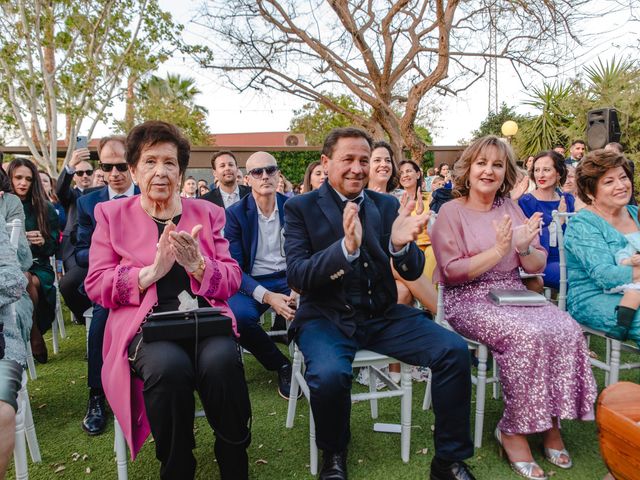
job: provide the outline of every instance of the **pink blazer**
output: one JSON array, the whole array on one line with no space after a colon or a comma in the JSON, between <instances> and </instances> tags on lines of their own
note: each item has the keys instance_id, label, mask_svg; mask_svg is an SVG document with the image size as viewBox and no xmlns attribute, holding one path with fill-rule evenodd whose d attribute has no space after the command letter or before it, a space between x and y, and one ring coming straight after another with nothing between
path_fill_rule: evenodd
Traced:
<instances>
[{"instance_id":1,"label":"pink blazer","mask_svg":"<svg viewBox=\"0 0 640 480\"><path fill-rule=\"evenodd\" d=\"M140 195L132 197L98 204L95 210L96 228L91 241L89 269L85 282L85 287L90 299L110 310L104 335L102 380L107 399L124 433L134 459L150 432L142 395L143 381L137 377L132 376L127 354L128 346L139 329L144 318L157 302L156 285L151 286L141 295L138 286L138 276L140 269L153 263L158 239L158 231L155 222L145 213L140 204ZM225 220L224 210L210 202L182 198L182 215L176 230L190 232L195 225L202 224L203 228L198 238L200 246L206 264L201 284L191 277L191 288L194 293L205 298L213 306L223 307L223 313L233 319L233 328L237 335L235 320L226 300L238 290L241 279L241 268L229 254L228 243L221 233Z\"/></svg>"}]
</instances>

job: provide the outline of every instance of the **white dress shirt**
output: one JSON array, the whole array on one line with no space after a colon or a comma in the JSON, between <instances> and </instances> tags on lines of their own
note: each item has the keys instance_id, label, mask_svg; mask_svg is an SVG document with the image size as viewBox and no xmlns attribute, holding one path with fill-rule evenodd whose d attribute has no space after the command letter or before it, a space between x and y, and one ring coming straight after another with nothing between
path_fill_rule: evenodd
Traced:
<instances>
[{"instance_id":1,"label":"white dress shirt","mask_svg":"<svg viewBox=\"0 0 640 480\"><path fill-rule=\"evenodd\" d=\"M220 192L223 200L224 207L225 209L231 206L240 200L239 188L236 184L235 190L231 193L226 192L220 188Z\"/></svg>"},{"instance_id":2,"label":"white dress shirt","mask_svg":"<svg viewBox=\"0 0 640 480\"><path fill-rule=\"evenodd\" d=\"M132 182L128 190L122 193L115 192L110 186L108 186L109 200L111 200L117 195L123 195L127 197L134 195L135 188L135 184Z\"/></svg>"},{"instance_id":3,"label":"white dress shirt","mask_svg":"<svg viewBox=\"0 0 640 480\"><path fill-rule=\"evenodd\" d=\"M274 210L270 216L266 217L257 205L258 213L258 239L255 257L253 267L251 271L251 276L261 276L280 272L286 269L286 260L284 256L284 242L282 229L280 224L279 211L276 201ZM263 287L259 285L255 289L252 296L257 301L262 303L264 295L267 290Z\"/></svg>"}]
</instances>

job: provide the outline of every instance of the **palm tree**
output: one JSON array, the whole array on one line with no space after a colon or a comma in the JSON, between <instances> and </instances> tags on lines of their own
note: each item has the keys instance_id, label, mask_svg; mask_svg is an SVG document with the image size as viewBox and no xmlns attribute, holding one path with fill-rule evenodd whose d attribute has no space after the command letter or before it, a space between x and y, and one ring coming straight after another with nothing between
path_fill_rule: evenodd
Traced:
<instances>
[{"instance_id":1,"label":"palm tree","mask_svg":"<svg viewBox=\"0 0 640 480\"><path fill-rule=\"evenodd\" d=\"M194 110L206 115L209 111L204 107L195 103L195 97L202 93L197 87L194 79L190 77L183 77L179 74L174 74L168 73L166 79L153 75L147 80L141 84L139 93L142 100L148 100L152 99L161 100L169 104L176 103L191 107Z\"/></svg>"},{"instance_id":2,"label":"palm tree","mask_svg":"<svg viewBox=\"0 0 640 480\"><path fill-rule=\"evenodd\" d=\"M534 155L544 150L551 149L555 143L565 143L567 139L563 134L563 130L571 122L571 118L562 111L563 102L572 94L572 85L562 82L556 82L549 84L545 82L541 89L533 87L530 99L522 103L540 110L540 114L533 117L523 125L522 135L519 144L522 155Z\"/></svg>"}]
</instances>

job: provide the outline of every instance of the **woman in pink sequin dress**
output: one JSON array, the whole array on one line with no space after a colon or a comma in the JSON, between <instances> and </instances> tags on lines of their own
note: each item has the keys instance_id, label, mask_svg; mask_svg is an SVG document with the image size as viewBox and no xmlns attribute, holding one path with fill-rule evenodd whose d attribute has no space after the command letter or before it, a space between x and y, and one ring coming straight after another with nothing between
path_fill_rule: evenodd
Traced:
<instances>
[{"instance_id":1,"label":"woman in pink sequin dress","mask_svg":"<svg viewBox=\"0 0 640 480\"><path fill-rule=\"evenodd\" d=\"M590 367L587 348L580 327L568 314L551 305L540 307L497 306L488 301L487 294L491 289L525 289L519 277L518 266L531 273L543 272L546 262L546 252L539 244L540 214L535 214L528 220L517 205L506 196L516 180L516 168L514 154L509 146L496 137L483 137L467 148L455 166L455 189L459 197L443 206L433 229L432 239L438 265L436 279L445 286L445 316L452 327L462 335L487 345L498 363L504 395L504 413L495 435L505 449L512 467L520 475L534 479L546 478L544 472L533 460L526 435L542 432L546 458L560 468L571 467L571 459L564 447L559 428L559 419L592 419L597 390Z\"/></svg>"}]
</instances>

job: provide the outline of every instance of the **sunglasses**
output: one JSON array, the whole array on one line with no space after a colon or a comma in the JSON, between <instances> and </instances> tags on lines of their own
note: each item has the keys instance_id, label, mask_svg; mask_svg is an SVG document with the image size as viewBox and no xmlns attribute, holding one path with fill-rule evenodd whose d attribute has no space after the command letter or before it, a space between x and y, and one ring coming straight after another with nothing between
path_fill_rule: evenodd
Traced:
<instances>
[{"instance_id":1,"label":"sunglasses","mask_svg":"<svg viewBox=\"0 0 640 480\"><path fill-rule=\"evenodd\" d=\"M81 177L85 175L90 176L93 174L93 169L88 169L86 170L77 170L75 171L75 175Z\"/></svg>"},{"instance_id":2,"label":"sunglasses","mask_svg":"<svg viewBox=\"0 0 640 480\"><path fill-rule=\"evenodd\" d=\"M111 164L107 163L100 163L100 168L107 173L112 171L114 167L120 172L124 172L128 170L128 164L126 163Z\"/></svg>"},{"instance_id":3,"label":"sunglasses","mask_svg":"<svg viewBox=\"0 0 640 480\"><path fill-rule=\"evenodd\" d=\"M278 170L279 170L277 166L269 166L267 167L263 167L255 168L249 171L248 174L252 176L253 178L258 179L263 178L263 173L267 172L265 173L270 177L275 175Z\"/></svg>"}]
</instances>

